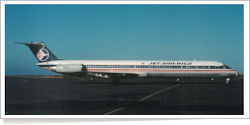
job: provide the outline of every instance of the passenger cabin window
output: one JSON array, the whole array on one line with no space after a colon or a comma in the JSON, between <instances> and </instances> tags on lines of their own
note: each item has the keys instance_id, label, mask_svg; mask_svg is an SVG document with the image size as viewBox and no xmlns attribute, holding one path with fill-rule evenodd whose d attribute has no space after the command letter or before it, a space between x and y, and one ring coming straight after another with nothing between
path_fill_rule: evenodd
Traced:
<instances>
[{"instance_id":1,"label":"passenger cabin window","mask_svg":"<svg viewBox=\"0 0 250 125\"><path fill-rule=\"evenodd\" d=\"M197 67L195 66L190 66L191 69L195 69Z\"/></svg>"},{"instance_id":2,"label":"passenger cabin window","mask_svg":"<svg viewBox=\"0 0 250 125\"><path fill-rule=\"evenodd\" d=\"M197 66L198 69L208 69L208 66Z\"/></svg>"},{"instance_id":3,"label":"passenger cabin window","mask_svg":"<svg viewBox=\"0 0 250 125\"><path fill-rule=\"evenodd\" d=\"M86 65L87 68L152 68L156 69L154 68L160 69L158 68L162 69L165 68L163 69L167 68L170 69L168 68L175 69L182 69L180 68L185 69L232 69L226 65L220 66L156 66L152 65L154 66L150 65Z\"/></svg>"}]
</instances>

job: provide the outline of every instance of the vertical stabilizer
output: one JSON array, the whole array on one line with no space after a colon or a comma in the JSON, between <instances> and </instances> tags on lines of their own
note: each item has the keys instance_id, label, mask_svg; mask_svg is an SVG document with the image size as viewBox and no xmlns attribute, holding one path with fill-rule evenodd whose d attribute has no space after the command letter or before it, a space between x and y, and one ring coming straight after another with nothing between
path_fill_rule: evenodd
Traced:
<instances>
[{"instance_id":1,"label":"vertical stabilizer","mask_svg":"<svg viewBox=\"0 0 250 125\"><path fill-rule=\"evenodd\" d=\"M46 46L44 42L32 42L28 43L22 42L15 42L13 43L19 44L23 44L29 47L31 51L39 62L44 62L48 61L59 60Z\"/></svg>"}]
</instances>

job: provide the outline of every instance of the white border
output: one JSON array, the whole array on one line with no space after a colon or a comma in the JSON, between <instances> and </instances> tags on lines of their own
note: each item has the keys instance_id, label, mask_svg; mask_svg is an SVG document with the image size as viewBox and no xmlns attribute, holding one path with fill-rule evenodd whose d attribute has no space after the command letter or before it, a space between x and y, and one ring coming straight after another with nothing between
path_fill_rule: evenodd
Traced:
<instances>
[{"instance_id":1,"label":"white border","mask_svg":"<svg viewBox=\"0 0 250 125\"><path fill-rule=\"evenodd\" d=\"M245 4L249 2L247 1L1 1L2 3L7 4Z\"/></svg>"},{"instance_id":2,"label":"white border","mask_svg":"<svg viewBox=\"0 0 250 125\"><path fill-rule=\"evenodd\" d=\"M1 0L1 88L0 86L1 90L1 117L3 118L5 114L5 6Z\"/></svg>"},{"instance_id":3,"label":"white border","mask_svg":"<svg viewBox=\"0 0 250 125\"><path fill-rule=\"evenodd\" d=\"M249 118L249 1L1 1L1 117L4 118ZM5 5L7 4L243 4L244 6L244 115L5 115Z\"/></svg>"},{"instance_id":4,"label":"white border","mask_svg":"<svg viewBox=\"0 0 250 125\"><path fill-rule=\"evenodd\" d=\"M248 116L249 119L249 0L248 2L244 4L244 115Z\"/></svg>"}]
</instances>

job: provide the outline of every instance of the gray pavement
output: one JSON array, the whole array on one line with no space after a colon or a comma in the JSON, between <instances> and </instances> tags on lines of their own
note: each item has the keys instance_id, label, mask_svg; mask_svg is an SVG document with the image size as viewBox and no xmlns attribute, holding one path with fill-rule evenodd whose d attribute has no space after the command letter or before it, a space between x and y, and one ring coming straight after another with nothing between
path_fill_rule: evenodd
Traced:
<instances>
[{"instance_id":1,"label":"gray pavement","mask_svg":"<svg viewBox=\"0 0 250 125\"><path fill-rule=\"evenodd\" d=\"M130 79L124 79L119 83L113 83L108 79L97 79L91 80L83 78L62 78L57 76L53 77L27 76L6 76L6 115L105 115L185 115L243 115L243 77L233 78L230 85L225 84L224 79L216 79L212 81L208 79L184 79L182 82L178 83L173 79L156 78Z\"/></svg>"}]
</instances>

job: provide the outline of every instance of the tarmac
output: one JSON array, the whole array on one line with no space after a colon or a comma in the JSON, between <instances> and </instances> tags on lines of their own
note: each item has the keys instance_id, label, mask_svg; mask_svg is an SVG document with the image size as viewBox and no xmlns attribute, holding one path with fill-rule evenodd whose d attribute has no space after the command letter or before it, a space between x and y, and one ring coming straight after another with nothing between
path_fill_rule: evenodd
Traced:
<instances>
[{"instance_id":1,"label":"tarmac","mask_svg":"<svg viewBox=\"0 0 250 125\"><path fill-rule=\"evenodd\" d=\"M213 80L207 79L183 79L179 82L176 82L176 79L158 78L138 78L122 79L120 83L112 83L110 79L96 79L92 80L85 78L64 78L60 76L6 76L5 101L6 115L243 115L243 77L232 78L230 84L226 84L224 79L217 79Z\"/></svg>"}]
</instances>

